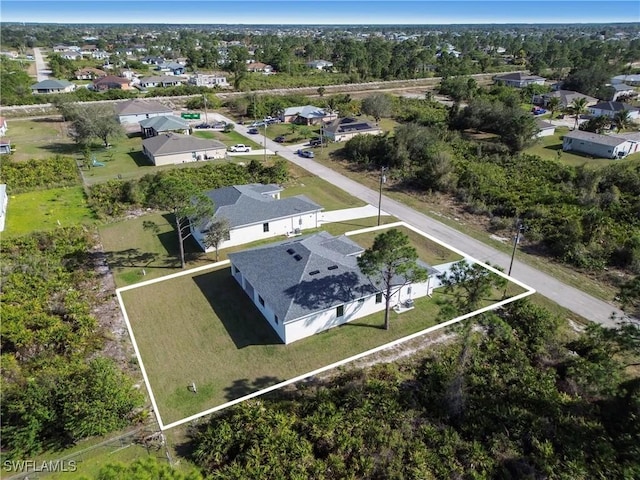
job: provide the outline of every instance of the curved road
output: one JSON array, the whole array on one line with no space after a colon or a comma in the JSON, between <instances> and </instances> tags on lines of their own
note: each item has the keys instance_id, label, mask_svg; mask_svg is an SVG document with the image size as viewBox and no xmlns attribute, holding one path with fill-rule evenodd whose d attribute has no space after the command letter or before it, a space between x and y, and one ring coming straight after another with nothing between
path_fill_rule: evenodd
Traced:
<instances>
[{"instance_id":1,"label":"curved road","mask_svg":"<svg viewBox=\"0 0 640 480\"><path fill-rule=\"evenodd\" d=\"M560 281L553 277L526 264L516 260L513 265L511 276L533 287L541 294L562 306L591 321L610 327L616 326L609 316L613 313L622 318L628 318L621 310L610 304L589 295ZM382 209L392 215L428 233L482 261L490 262L507 269L511 258L510 256L435 220L403 204L383 195L382 200ZM344 190L371 205L377 205L379 192L364 186L310 159L299 157L292 148L284 146L267 139L266 147L284 158ZM255 136L247 133L247 126L236 125L236 131L255 142ZM221 120L233 123L233 121L218 114L213 114ZM260 143L265 144L263 136Z\"/></svg>"}]
</instances>

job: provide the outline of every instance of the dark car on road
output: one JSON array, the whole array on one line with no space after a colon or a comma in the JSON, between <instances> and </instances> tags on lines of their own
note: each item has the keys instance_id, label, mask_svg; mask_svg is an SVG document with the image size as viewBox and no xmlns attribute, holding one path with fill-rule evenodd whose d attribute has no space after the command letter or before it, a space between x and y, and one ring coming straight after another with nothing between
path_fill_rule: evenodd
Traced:
<instances>
[{"instance_id":1,"label":"dark car on road","mask_svg":"<svg viewBox=\"0 0 640 480\"><path fill-rule=\"evenodd\" d=\"M286 139L285 138L285 137L281 135L274 138L274 141L278 143L284 143Z\"/></svg>"},{"instance_id":2,"label":"dark car on road","mask_svg":"<svg viewBox=\"0 0 640 480\"><path fill-rule=\"evenodd\" d=\"M307 158L314 158L314 154L312 151L306 150L298 150L297 153L301 156Z\"/></svg>"},{"instance_id":3,"label":"dark car on road","mask_svg":"<svg viewBox=\"0 0 640 480\"><path fill-rule=\"evenodd\" d=\"M322 145L322 140L318 138L316 138L310 140L309 145L312 147L317 147Z\"/></svg>"},{"instance_id":4,"label":"dark car on road","mask_svg":"<svg viewBox=\"0 0 640 480\"><path fill-rule=\"evenodd\" d=\"M195 125L195 127L193 128L200 129L207 129L211 128L211 125L207 123L202 123Z\"/></svg>"},{"instance_id":5,"label":"dark car on road","mask_svg":"<svg viewBox=\"0 0 640 480\"><path fill-rule=\"evenodd\" d=\"M260 131L256 128L250 128L249 130L248 128L248 133L251 134L258 134L259 132Z\"/></svg>"}]
</instances>

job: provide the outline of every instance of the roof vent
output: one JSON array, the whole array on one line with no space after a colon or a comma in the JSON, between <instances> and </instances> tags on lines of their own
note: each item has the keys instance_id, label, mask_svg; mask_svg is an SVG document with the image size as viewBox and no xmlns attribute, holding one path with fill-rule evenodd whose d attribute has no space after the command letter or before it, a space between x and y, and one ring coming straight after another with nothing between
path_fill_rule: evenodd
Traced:
<instances>
[{"instance_id":1,"label":"roof vent","mask_svg":"<svg viewBox=\"0 0 640 480\"><path fill-rule=\"evenodd\" d=\"M295 250L291 248L290 248L286 250L287 253L291 255L295 253Z\"/></svg>"},{"instance_id":2,"label":"roof vent","mask_svg":"<svg viewBox=\"0 0 640 480\"><path fill-rule=\"evenodd\" d=\"M311 276L319 274L320 272L319 270L315 270L310 272L309 271L309 275L313 275Z\"/></svg>"},{"instance_id":3,"label":"roof vent","mask_svg":"<svg viewBox=\"0 0 640 480\"><path fill-rule=\"evenodd\" d=\"M302 258L302 256L298 254L295 254L293 258L297 261L300 261Z\"/></svg>"},{"instance_id":4,"label":"roof vent","mask_svg":"<svg viewBox=\"0 0 640 480\"><path fill-rule=\"evenodd\" d=\"M333 270L338 269L338 266L336 265L331 265L333 266L329 266L328 269L329 270Z\"/></svg>"}]
</instances>

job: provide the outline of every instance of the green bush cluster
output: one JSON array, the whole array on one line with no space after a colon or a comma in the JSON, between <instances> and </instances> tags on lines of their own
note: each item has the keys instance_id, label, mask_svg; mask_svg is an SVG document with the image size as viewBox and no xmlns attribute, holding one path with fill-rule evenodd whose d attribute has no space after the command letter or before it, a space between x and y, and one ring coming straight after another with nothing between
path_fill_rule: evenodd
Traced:
<instances>
[{"instance_id":1,"label":"green bush cluster","mask_svg":"<svg viewBox=\"0 0 640 480\"><path fill-rule=\"evenodd\" d=\"M57 155L54 157L45 159L31 160L20 162L5 160L2 164L1 168L3 180L7 185L9 192L14 193L19 193L32 190L44 189L67 186L77 185L80 181L76 164L72 158Z\"/></svg>"},{"instance_id":2,"label":"green bush cluster","mask_svg":"<svg viewBox=\"0 0 640 480\"><path fill-rule=\"evenodd\" d=\"M0 258L2 266L3 288L1 337L2 355L1 400L3 450L16 459L48 449L64 447L82 438L109 433L130 423L134 409L142 404L142 396L133 387L133 383L112 360L99 355L103 337L96 320L91 312L95 299L91 296L96 280L92 269L91 240L88 233L80 228L62 228L52 232L35 234L2 241Z\"/></svg>"}]
</instances>

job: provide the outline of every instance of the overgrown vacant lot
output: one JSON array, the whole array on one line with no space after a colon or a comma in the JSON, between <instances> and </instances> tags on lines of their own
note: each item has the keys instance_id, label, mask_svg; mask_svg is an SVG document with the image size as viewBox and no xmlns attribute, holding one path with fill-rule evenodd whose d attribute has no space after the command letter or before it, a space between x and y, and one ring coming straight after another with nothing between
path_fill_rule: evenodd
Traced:
<instances>
[{"instance_id":1,"label":"overgrown vacant lot","mask_svg":"<svg viewBox=\"0 0 640 480\"><path fill-rule=\"evenodd\" d=\"M229 267L218 270L186 276L126 291L122 295L162 419L166 424L268 386L340 360L434 325L439 311L434 299L427 298L416 300L416 309L400 314L392 313L392 325L389 331L382 330L383 312L287 345L281 344L279 339L231 276ZM196 395L188 389L193 381L197 387Z\"/></svg>"},{"instance_id":2,"label":"overgrown vacant lot","mask_svg":"<svg viewBox=\"0 0 640 480\"><path fill-rule=\"evenodd\" d=\"M63 187L11 195L8 204L5 235L20 235L39 230L47 230L61 226L71 226L83 223L90 223L94 221L94 215L87 205L82 187Z\"/></svg>"}]
</instances>

